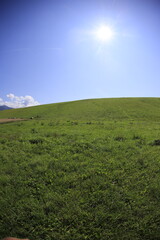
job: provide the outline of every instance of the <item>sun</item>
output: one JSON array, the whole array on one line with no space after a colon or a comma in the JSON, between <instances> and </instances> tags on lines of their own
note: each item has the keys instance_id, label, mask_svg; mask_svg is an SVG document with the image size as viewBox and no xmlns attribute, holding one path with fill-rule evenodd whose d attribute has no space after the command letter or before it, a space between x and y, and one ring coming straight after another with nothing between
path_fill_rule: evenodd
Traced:
<instances>
[{"instance_id":1,"label":"sun","mask_svg":"<svg viewBox=\"0 0 160 240\"><path fill-rule=\"evenodd\" d=\"M97 40L98 40L102 42L107 42L111 40L112 40L113 36L114 36L114 32L112 28L107 25L102 25L96 29L94 34Z\"/></svg>"}]
</instances>

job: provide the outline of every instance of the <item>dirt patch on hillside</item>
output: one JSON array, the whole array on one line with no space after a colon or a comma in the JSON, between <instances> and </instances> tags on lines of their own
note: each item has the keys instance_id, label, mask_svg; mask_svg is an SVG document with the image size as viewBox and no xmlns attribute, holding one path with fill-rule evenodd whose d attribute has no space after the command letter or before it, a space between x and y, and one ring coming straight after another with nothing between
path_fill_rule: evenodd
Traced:
<instances>
[{"instance_id":1,"label":"dirt patch on hillside","mask_svg":"<svg viewBox=\"0 0 160 240\"><path fill-rule=\"evenodd\" d=\"M12 119L0 119L0 123L14 122L17 121L24 121L26 119L14 118Z\"/></svg>"}]
</instances>

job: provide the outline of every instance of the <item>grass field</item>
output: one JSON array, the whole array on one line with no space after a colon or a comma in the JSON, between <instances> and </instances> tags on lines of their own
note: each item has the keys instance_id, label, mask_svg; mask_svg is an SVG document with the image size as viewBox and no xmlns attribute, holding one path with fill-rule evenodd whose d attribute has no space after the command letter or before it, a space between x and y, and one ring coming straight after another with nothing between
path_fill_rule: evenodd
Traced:
<instances>
[{"instance_id":1,"label":"grass field","mask_svg":"<svg viewBox=\"0 0 160 240\"><path fill-rule=\"evenodd\" d=\"M96 99L46 105L20 109L0 111L0 118L22 118L27 120L0 124L0 237L10 236L30 238L32 240L150 240L160 240L160 98L128 98L124 99Z\"/></svg>"}]
</instances>

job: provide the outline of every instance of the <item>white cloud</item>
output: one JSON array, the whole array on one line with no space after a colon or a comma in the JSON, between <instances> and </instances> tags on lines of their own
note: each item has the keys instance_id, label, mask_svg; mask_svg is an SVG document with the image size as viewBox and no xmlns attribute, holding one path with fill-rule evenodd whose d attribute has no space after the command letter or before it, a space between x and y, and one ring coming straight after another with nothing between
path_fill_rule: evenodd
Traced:
<instances>
[{"instance_id":1,"label":"white cloud","mask_svg":"<svg viewBox=\"0 0 160 240\"><path fill-rule=\"evenodd\" d=\"M6 96L11 99L14 99L15 95L14 97L14 94L7 94Z\"/></svg>"},{"instance_id":2,"label":"white cloud","mask_svg":"<svg viewBox=\"0 0 160 240\"><path fill-rule=\"evenodd\" d=\"M0 106L5 104L3 104L3 99L1 97L0 100Z\"/></svg>"},{"instance_id":3,"label":"white cloud","mask_svg":"<svg viewBox=\"0 0 160 240\"><path fill-rule=\"evenodd\" d=\"M15 95L11 93L6 95L9 99L8 101L4 101L1 97L0 100L0 105L5 105L9 107L16 108L30 107L31 106L39 105L40 103L37 101L31 96L25 95L27 96L15 96Z\"/></svg>"}]
</instances>

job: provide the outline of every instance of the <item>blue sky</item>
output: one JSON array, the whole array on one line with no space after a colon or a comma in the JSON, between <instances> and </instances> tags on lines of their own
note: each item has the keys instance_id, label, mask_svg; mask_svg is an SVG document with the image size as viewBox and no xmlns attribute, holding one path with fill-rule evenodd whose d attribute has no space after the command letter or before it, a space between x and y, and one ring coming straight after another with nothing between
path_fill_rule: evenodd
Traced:
<instances>
[{"instance_id":1,"label":"blue sky","mask_svg":"<svg viewBox=\"0 0 160 240\"><path fill-rule=\"evenodd\" d=\"M160 21L160 3L156 0L60 0L0 0L0 104L6 103L13 106L28 106L40 103L42 104L92 98L129 97L160 97L160 29L159 25ZM97 39L91 33L104 24L110 27L114 32L114 36L110 41L104 42Z\"/></svg>"}]
</instances>

